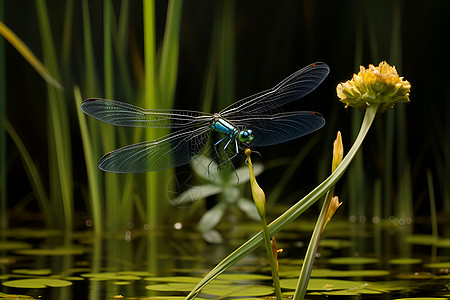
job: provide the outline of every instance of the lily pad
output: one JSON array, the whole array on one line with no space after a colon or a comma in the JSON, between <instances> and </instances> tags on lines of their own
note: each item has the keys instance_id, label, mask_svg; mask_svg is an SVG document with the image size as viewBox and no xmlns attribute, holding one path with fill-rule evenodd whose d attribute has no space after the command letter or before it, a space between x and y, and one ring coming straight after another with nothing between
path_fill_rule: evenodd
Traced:
<instances>
[{"instance_id":1,"label":"lily pad","mask_svg":"<svg viewBox=\"0 0 450 300\"><path fill-rule=\"evenodd\" d=\"M0 291L0 299L20 300L29 300L36 299L32 297L27 295L11 294L1 293Z\"/></svg>"},{"instance_id":2,"label":"lily pad","mask_svg":"<svg viewBox=\"0 0 450 300\"><path fill-rule=\"evenodd\" d=\"M265 280L271 280L272 278L271 276L258 274L222 274L217 277L218 279L222 279L234 281L252 281Z\"/></svg>"},{"instance_id":3,"label":"lily pad","mask_svg":"<svg viewBox=\"0 0 450 300\"><path fill-rule=\"evenodd\" d=\"M11 273L20 274L29 275L40 276L44 275L48 275L52 274L51 269L16 269L11 271L13 272Z\"/></svg>"},{"instance_id":4,"label":"lily pad","mask_svg":"<svg viewBox=\"0 0 450 300\"><path fill-rule=\"evenodd\" d=\"M389 260L389 263L393 265L406 265L419 264L423 261L421 259L417 258L395 258L397 259L393 259Z\"/></svg>"},{"instance_id":5,"label":"lily pad","mask_svg":"<svg viewBox=\"0 0 450 300\"><path fill-rule=\"evenodd\" d=\"M337 249L348 248L354 246L355 243L352 241L341 239L324 239L320 241L320 247L328 247L333 249Z\"/></svg>"},{"instance_id":6,"label":"lily pad","mask_svg":"<svg viewBox=\"0 0 450 300\"><path fill-rule=\"evenodd\" d=\"M327 261L332 264L347 265L355 265L370 264L374 264L379 262L379 258L363 257L334 257L336 258L331 258Z\"/></svg>"},{"instance_id":7,"label":"lily pad","mask_svg":"<svg viewBox=\"0 0 450 300\"><path fill-rule=\"evenodd\" d=\"M309 280L307 290L324 291L339 290L361 288L365 287L363 282L359 281L340 280L326 279L319 279L313 278ZM298 279L281 279L280 282L281 287L287 289L296 289Z\"/></svg>"},{"instance_id":8,"label":"lily pad","mask_svg":"<svg viewBox=\"0 0 450 300\"><path fill-rule=\"evenodd\" d=\"M110 280L119 281L119 280L128 281L140 280L143 279L139 276L131 275L127 275L127 273L125 272L104 272L100 273L89 273L81 274L82 277L85 277L92 281L106 281Z\"/></svg>"},{"instance_id":9,"label":"lily pad","mask_svg":"<svg viewBox=\"0 0 450 300\"><path fill-rule=\"evenodd\" d=\"M395 300L444 300L449 298L433 297L417 297L415 298L395 298Z\"/></svg>"},{"instance_id":10,"label":"lily pad","mask_svg":"<svg viewBox=\"0 0 450 300\"><path fill-rule=\"evenodd\" d=\"M408 273L401 273L396 275L396 278L402 279L413 280L418 280L431 279L435 276L432 273L428 272L410 272Z\"/></svg>"},{"instance_id":11,"label":"lily pad","mask_svg":"<svg viewBox=\"0 0 450 300\"><path fill-rule=\"evenodd\" d=\"M311 275L311 277L335 277L333 278L340 277L379 277L386 276L390 274L390 272L385 270L343 270L323 269L313 269Z\"/></svg>"},{"instance_id":12,"label":"lily pad","mask_svg":"<svg viewBox=\"0 0 450 300\"><path fill-rule=\"evenodd\" d=\"M71 248L36 248L32 249L28 249L18 250L14 252L17 254L26 255L47 256L54 256L75 255L79 255L84 254L84 250L83 249Z\"/></svg>"},{"instance_id":13,"label":"lily pad","mask_svg":"<svg viewBox=\"0 0 450 300\"><path fill-rule=\"evenodd\" d=\"M2 283L3 285L8 287L25 288L36 288L59 287L63 287L72 285L73 284L69 281L64 280L49 278L38 278L34 279L23 279L8 281L6 281Z\"/></svg>"},{"instance_id":14,"label":"lily pad","mask_svg":"<svg viewBox=\"0 0 450 300\"><path fill-rule=\"evenodd\" d=\"M192 290L195 286L197 284L191 283L182 283L174 282L176 283L171 283L157 284L149 285L145 287L148 290L158 291L171 292L175 291L184 292L188 292Z\"/></svg>"},{"instance_id":15,"label":"lily pad","mask_svg":"<svg viewBox=\"0 0 450 300\"><path fill-rule=\"evenodd\" d=\"M174 282L183 283L192 283L196 284L202 279L198 277L186 276L170 276L166 277L147 277L143 279L150 281L163 282L169 282L176 283Z\"/></svg>"},{"instance_id":16,"label":"lily pad","mask_svg":"<svg viewBox=\"0 0 450 300\"><path fill-rule=\"evenodd\" d=\"M438 247L445 248L450 248L450 239L448 238L441 238L443 239L438 239L436 243L434 244Z\"/></svg>"},{"instance_id":17,"label":"lily pad","mask_svg":"<svg viewBox=\"0 0 450 300\"><path fill-rule=\"evenodd\" d=\"M112 283L115 285L128 285L132 283L129 281L116 281Z\"/></svg>"},{"instance_id":18,"label":"lily pad","mask_svg":"<svg viewBox=\"0 0 450 300\"><path fill-rule=\"evenodd\" d=\"M424 267L430 268L445 269L449 269L450 267L450 262L436 262L438 263L433 263L425 264Z\"/></svg>"},{"instance_id":19,"label":"lily pad","mask_svg":"<svg viewBox=\"0 0 450 300\"><path fill-rule=\"evenodd\" d=\"M274 289L272 287L261 285L225 285L227 286L219 285L212 285L210 286L206 286L202 291L202 293L225 297L230 297L234 296L243 297L254 297L265 296L273 293Z\"/></svg>"},{"instance_id":20,"label":"lily pad","mask_svg":"<svg viewBox=\"0 0 450 300\"><path fill-rule=\"evenodd\" d=\"M407 243L421 245L432 245L437 242L437 238L436 237L432 235L422 234L417 234L413 235L407 236L405 240Z\"/></svg>"},{"instance_id":21,"label":"lily pad","mask_svg":"<svg viewBox=\"0 0 450 300\"><path fill-rule=\"evenodd\" d=\"M33 246L30 244L25 242L15 241L0 241L0 251L11 250L22 249L26 248L30 248Z\"/></svg>"},{"instance_id":22,"label":"lily pad","mask_svg":"<svg viewBox=\"0 0 450 300\"><path fill-rule=\"evenodd\" d=\"M7 236L13 237L16 238L43 238L55 236L61 236L63 232L61 230L49 229L45 229L41 228L37 229L25 228L11 228L13 229L8 229L7 233L6 231Z\"/></svg>"}]
</instances>

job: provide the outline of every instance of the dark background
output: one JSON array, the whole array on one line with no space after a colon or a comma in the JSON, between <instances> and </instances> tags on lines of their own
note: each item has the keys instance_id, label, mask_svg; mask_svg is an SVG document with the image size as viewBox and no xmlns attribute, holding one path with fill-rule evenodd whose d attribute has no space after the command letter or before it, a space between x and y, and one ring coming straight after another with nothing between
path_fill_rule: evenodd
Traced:
<instances>
[{"instance_id":1,"label":"dark background","mask_svg":"<svg viewBox=\"0 0 450 300\"><path fill-rule=\"evenodd\" d=\"M289 106L286 110L314 110L324 115L328 122L322 133L322 139L295 174L288 186L295 191L302 185L304 193L316 184L325 174L318 169L320 165L327 165L331 159L331 146L337 130L342 131L345 150L349 148L353 140L350 133L350 112L338 101L335 90L338 83L350 79L353 73L358 71L360 65L377 64L383 60L396 66L399 73L412 84L410 103L405 105L406 128L396 134L407 136L407 154L411 167L412 190L415 214L427 214L428 209L425 170L430 169L434 177L439 211L443 210L443 178L436 171L443 166L437 163L436 157L443 154L450 137L447 115L450 111L448 62L450 29L449 15L450 1L306 1L236 1L232 4L234 15L232 33L234 37L234 98L239 99L271 87L295 71L313 62L324 61L331 67L331 74L318 89L304 99ZM6 44L7 94L7 117L19 134L45 175L47 163L46 84L34 70L10 45ZM175 108L201 110L202 92L215 20L224 6L223 1L200 1L188 0L184 2L180 38L179 69ZM5 24L19 36L41 60L42 56L40 34L33 0L5 1ZM377 152L383 142L385 114L377 116L376 123L364 143L364 168L368 185L383 176L383 157ZM11 208L32 191L14 143L8 139L8 193ZM75 1L74 10L71 62L71 81L64 89L71 91L74 84L84 85L83 48L81 2ZM72 127L75 187L86 186L86 178L80 136L73 101L69 109ZM89 1L96 56L96 70L101 84L102 69L102 1ZM267 162L280 157L293 157L311 137L305 137L285 144L260 149L262 156L258 161ZM52 0L47 3L57 48L61 41L65 1ZM130 36L134 36L142 56L142 3L134 0L130 5ZM159 46L163 36L167 5L167 1L156 1L157 38ZM274 168L261 175L261 185L269 190L283 170ZM115 92L117 99L132 102L133 95L127 95L119 84ZM392 36L394 22L400 22L401 29L398 39ZM120 1L114 1L115 13L119 13ZM103 97L101 92L97 95L82 95L86 97ZM132 84L137 90L140 84L137 79ZM215 110L224 108L214 102ZM395 51L393 44L396 40L399 44Z\"/></svg>"}]
</instances>

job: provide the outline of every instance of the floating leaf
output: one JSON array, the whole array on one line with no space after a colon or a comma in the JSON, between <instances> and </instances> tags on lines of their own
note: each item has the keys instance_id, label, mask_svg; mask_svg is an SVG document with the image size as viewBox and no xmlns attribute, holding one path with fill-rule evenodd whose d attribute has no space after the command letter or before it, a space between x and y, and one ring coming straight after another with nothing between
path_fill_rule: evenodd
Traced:
<instances>
[{"instance_id":1,"label":"floating leaf","mask_svg":"<svg viewBox=\"0 0 450 300\"><path fill-rule=\"evenodd\" d=\"M9 294L1 293L0 291L0 299L20 300L24 299L27 300L36 299L32 297L27 295Z\"/></svg>"},{"instance_id":2,"label":"floating leaf","mask_svg":"<svg viewBox=\"0 0 450 300\"><path fill-rule=\"evenodd\" d=\"M348 265L352 265L371 264L378 263L380 259L376 258L364 257L334 257L336 258L331 258L327 261L332 264Z\"/></svg>"},{"instance_id":3,"label":"floating leaf","mask_svg":"<svg viewBox=\"0 0 450 300\"><path fill-rule=\"evenodd\" d=\"M169 282L188 283L197 283L202 279L198 277L186 276L168 276L166 277L147 277L143 279L148 281L165 282Z\"/></svg>"},{"instance_id":4,"label":"floating leaf","mask_svg":"<svg viewBox=\"0 0 450 300\"><path fill-rule=\"evenodd\" d=\"M149 276L153 275L149 272L145 271L120 271L122 272L118 272L122 275L132 275L142 277Z\"/></svg>"},{"instance_id":5,"label":"floating leaf","mask_svg":"<svg viewBox=\"0 0 450 300\"><path fill-rule=\"evenodd\" d=\"M14 269L16 270L12 270L12 273L18 274L31 275L35 275L39 276L44 275L48 275L52 274L51 269Z\"/></svg>"},{"instance_id":6,"label":"floating leaf","mask_svg":"<svg viewBox=\"0 0 450 300\"><path fill-rule=\"evenodd\" d=\"M320 241L320 247L328 247L334 249L340 249L344 248L353 247L355 243L352 241L340 239L324 239ZM327 227L328 229L330 228L328 227Z\"/></svg>"},{"instance_id":7,"label":"floating leaf","mask_svg":"<svg viewBox=\"0 0 450 300\"><path fill-rule=\"evenodd\" d=\"M419 264L423 261L421 259L417 258L395 258L397 259L393 259L389 260L389 263L395 265L406 265Z\"/></svg>"},{"instance_id":8,"label":"floating leaf","mask_svg":"<svg viewBox=\"0 0 450 300\"><path fill-rule=\"evenodd\" d=\"M113 280L117 281L121 280L128 281L139 280L143 279L139 276L131 275L127 275L127 272L104 272L102 273L89 273L81 274L82 277L86 277L93 281L102 281Z\"/></svg>"},{"instance_id":9,"label":"floating leaf","mask_svg":"<svg viewBox=\"0 0 450 300\"><path fill-rule=\"evenodd\" d=\"M15 251L16 254L27 255L48 256L54 256L75 255L80 255L85 253L84 249L70 248L37 248L35 249L27 249L19 250Z\"/></svg>"},{"instance_id":10,"label":"floating leaf","mask_svg":"<svg viewBox=\"0 0 450 300\"><path fill-rule=\"evenodd\" d=\"M64 280L49 278L38 278L34 279L23 279L8 281L2 283L4 286L20 288L36 288L57 287L63 287L72 285L73 284L69 281Z\"/></svg>"},{"instance_id":11,"label":"floating leaf","mask_svg":"<svg viewBox=\"0 0 450 300\"><path fill-rule=\"evenodd\" d=\"M74 281L81 281L85 280L84 278L75 276L67 276L69 277L64 277L65 280Z\"/></svg>"},{"instance_id":12,"label":"floating leaf","mask_svg":"<svg viewBox=\"0 0 450 300\"><path fill-rule=\"evenodd\" d=\"M337 280L329 279L318 279L314 278L310 280L307 288L308 290L323 291L340 290L354 288L366 288L365 284L360 281ZM280 281L282 288L291 289L296 289L298 279L284 279Z\"/></svg>"},{"instance_id":13,"label":"floating leaf","mask_svg":"<svg viewBox=\"0 0 450 300\"><path fill-rule=\"evenodd\" d=\"M433 297L414 297L412 298L395 298L395 300L445 300L449 298Z\"/></svg>"},{"instance_id":14,"label":"floating leaf","mask_svg":"<svg viewBox=\"0 0 450 300\"><path fill-rule=\"evenodd\" d=\"M45 229L39 228L38 230L31 228L13 228L15 229L10 229L6 232L7 236L13 237L16 238L43 238L55 236L62 236L63 232L63 231L58 230L54 229Z\"/></svg>"},{"instance_id":15,"label":"floating leaf","mask_svg":"<svg viewBox=\"0 0 450 300\"><path fill-rule=\"evenodd\" d=\"M430 245L434 244L437 240L437 238L436 237L432 235L420 234L414 234L416 235L411 235L406 237L405 242L412 244L425 245Z\"/></svg>"},{"instance_id":16,"label":"floating leaf","mask_svg":"<svg viewBox=\"0 0 450 300\"><path fill-rule=\"evenodd\" d=\"M266 286L260 285L225 285L227 286L221 285L207 285L202 291L202 293L214 295L219 296L224 296L229 297L233 296L242 297L252 297L263 296L267 295L272 294L274 290L273 287Z\"/></svg>"},{"instance_id":17,"label":"floating leaf","mask_svg":"<svg viewBox=\"0 0 450 300\"><path fill-rule=\"evenodd\" d=\"M30 248L33 246L30 244L25 242L15 241L8 241L4 240L6 241L0 241L0 251L11 250L21 249L26 248Z\"/></svg>"},{"instance_id":18,"label":"floating leaf","mask_svg":"<svg viewBox=\"0 0 450 300\"><path fill-rule=\"evenodd\" d=\"M323 269L313 269L311 275L311 277L335 277L333 278L340 277L375 277L386 276L390 274L390 272L386 270L343 270Z\"/></svg>"},{"instance_id":19,"label":"floating leaf","mask_svg":"<svg viewBox=\"0 0 450 300\"><path fill-rule=\"evenodd\" d=\"M365 289L354 289L356 290L351 289L349 290L342 290L326 292L322 292L323 295L334 296L355 296L363 294L382 294L384 293L375 290Z\"/></svg>"},{"instance_id":20,"label":"floating leaf","mask_svg":"<svg viewBox=\"0 0 450 300\"><path fill-rule=\"evenodd\" d=\"M448 238L441 238L443 239L438 239L435 244L437 247L446 248L450 248L450 239Z\"/></svg>"},{"instance_id":21,"label":"floating leaf","mask_svg":"<svg viewBox=\"0 0 450 300\"><path fill-rule=\"evenodd\" d=\"M438 263L433 263L425 264L424 267L431 268L445 269L449 269L450 267L450 262L436 262Z\"/></svg>"},{"instance_id":22,"label":"floating leaf","mask_svg":"<svg viewBox=\"0 0 450 300\"><path fill-rule=\"evenodd\" d=\"M112 283L115 285L128 285L132 283L129 281L116 281Z\"/></svg>"},{"instance_id":23,"label":"floating leaf","mask_svg":"<svg viewBox=\"0 0 450 300\"><path fill-rule=\"evenodd\" d=\"M218 279L222 279L236 281L250 281L267 280L271 280L272 278L271 276L258 274L222 274L217 277Z\"/></svg>"},{"instance_id":24,"label":"floating leaf","mask_svg":"<svg viewBox=\"0 0 450 300\"><path fill-rule=\"evenodd\" d=\"M197 284L193 283L167 283L163 284L157 284L149 285L145 287L147 290L160 291L164 291L168 292L172 291L187 292L191 291L195 286Z\"/></svg>"},{"instance_id":25,"label":"floating leaf","mask_svg":"<svg viewBox=\"0 0 450 300\"><path fill-rule=\"evenodd\" d=\"M434 275L429 272L412 272L408 273L401 273L396 275L396 277L400 279L417 280L430 279L434 277Z\"/></svg>"}]
</instances>

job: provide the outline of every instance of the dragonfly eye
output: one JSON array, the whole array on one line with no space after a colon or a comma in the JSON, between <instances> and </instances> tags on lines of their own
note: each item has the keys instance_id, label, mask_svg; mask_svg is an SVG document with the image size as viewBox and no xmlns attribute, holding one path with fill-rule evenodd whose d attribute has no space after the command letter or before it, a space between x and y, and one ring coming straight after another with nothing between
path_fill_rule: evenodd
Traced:
<instances>
[{"instance_id":1,"label":"dragonfly eye","mask_svg":"<svg viewBox=\"0 0 450 300\"><path fill-rule=\"evenodd\" d=\"M246 131L241 131L239 134L239 141L244 143L248 145L249 144L253 141L254 137L252 130L244 130Z\"/></svg>"}]
</instances>

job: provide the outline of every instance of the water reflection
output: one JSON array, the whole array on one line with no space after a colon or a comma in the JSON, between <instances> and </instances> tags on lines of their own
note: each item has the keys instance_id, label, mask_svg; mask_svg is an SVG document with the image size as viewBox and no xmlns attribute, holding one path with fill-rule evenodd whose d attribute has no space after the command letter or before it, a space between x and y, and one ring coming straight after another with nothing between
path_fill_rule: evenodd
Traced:
<instances>
[{"instance_id":1,"label":"water reflection","mask_svg":"<svg viewBox=\"0 0 450 300\"><path fill-rule=\"evenodd\" d=\"M180 223L175 223L170 226L156 230L140 229L131 224L122 232L109 232L97 237L90 229L69 234L54 230L32 229L12 229L8 231L6 240L0 242L0 265L2 269L0 295L19 294L48 299L101 299L119 297L128 298L161 295L185 296L201 277L258 230L253 224L247 224L219 227L218 232L223 236L224 244L211 244L205 241L200 233ZM413 225L399 219L369 221L357 216L355 220L334 220L329 224L321 242L312 276L312 287L324 296L338 298L336 290L342 293L349 287L340 287L326 291L316 287L324 280L345 280L345 286L358 283L353 289L361 297L389 299L411 295L444 296L450 294L447 285L450 267L450 242L443 238L437 238L430 235L412 235ZM238 274L216 280L212 286L204 291L210 297L217 297L220 290L228 291L230 295L241 295L259 297L272 294L270 274L262 247L228 270L227 274ZM284 295L289 296L292 292L290 285L298 275L311 232L312 223L299 219L277 235L279 246L284 249L279 261ZM25 282L19 279L39 279L40 282L28 280L28 284L41 284L48 287L27 287ZM362 290L361 283L367 284ZM239 277L245 274L252 277Z\"/></svg>"}]
</instances>

